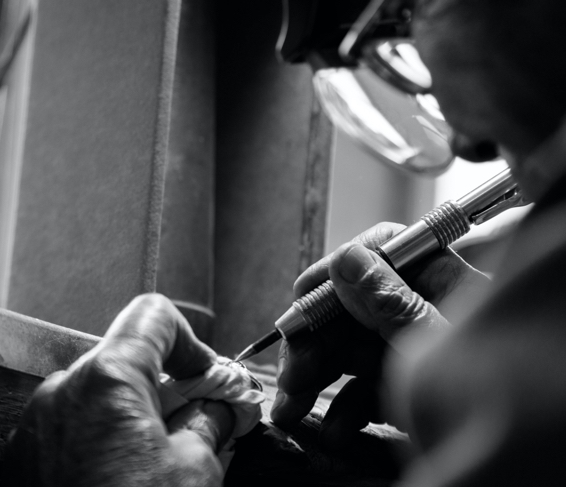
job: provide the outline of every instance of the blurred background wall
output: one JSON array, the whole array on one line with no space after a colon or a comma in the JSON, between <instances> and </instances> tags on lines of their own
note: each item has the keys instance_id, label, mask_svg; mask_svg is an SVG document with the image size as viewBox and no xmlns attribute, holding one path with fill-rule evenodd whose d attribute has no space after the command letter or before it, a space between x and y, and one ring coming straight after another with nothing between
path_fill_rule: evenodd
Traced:
<instances>
[{"instance_id":1,"label":"blurred background wall","mask_svg":"<svg viewBox=\"0 0 566 487\"><path fill-rule=\"evenodd\" d=\"M331 125L314 96L309 67L278 63L274 49L281 22L281 2L210 0L41 0L34 9L31 25L0 94L0 110L3 115L0 136L0 306L66 327L101 336L120 309L139 293L158 291L170 297L192 324L200 338L230 357L271 329L275 320L291 304L293 280L310 264L375 223L386 220L410 223L447 197L458 197L487 177L485 170L474 180L470 167L461 161L437 181L404 175L380 164ZM1 20L18 26L34 2L4 0ZM256 358L260 363L275 363L277 350L275 346Z\"/></svg>"}]
</instances>

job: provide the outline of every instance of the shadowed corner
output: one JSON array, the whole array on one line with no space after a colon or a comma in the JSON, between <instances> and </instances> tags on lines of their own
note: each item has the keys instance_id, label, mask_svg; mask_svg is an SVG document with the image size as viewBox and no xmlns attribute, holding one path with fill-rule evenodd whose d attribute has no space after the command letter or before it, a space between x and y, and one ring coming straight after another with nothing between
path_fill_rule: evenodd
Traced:
<instances>
[{"instance_id":1,"label":"shadowed corner","mask_svg":"<svg viewBox=\"0 0 566 487\"><path fill-rule=\"evenodd\" d=\"M360 432L354 443L355 447L339 456L327 454L318 443L318 434L323 417L331 398L322 395L312 412L296 427L288 431L284 431L274 425L268 417L277 389L273 371L248 364L248 366L262 383L267 399L262 405L263 420L248 434L236 441L236 452L227 472L224 485L228 487L237 487L244 485L251 487L275 487L291 485L301 487L352 486L361 486L385 487L394 485L400 474L400 456L409 449L408 437L391 426L371 424Z\"/></svg>"}]
</instances>

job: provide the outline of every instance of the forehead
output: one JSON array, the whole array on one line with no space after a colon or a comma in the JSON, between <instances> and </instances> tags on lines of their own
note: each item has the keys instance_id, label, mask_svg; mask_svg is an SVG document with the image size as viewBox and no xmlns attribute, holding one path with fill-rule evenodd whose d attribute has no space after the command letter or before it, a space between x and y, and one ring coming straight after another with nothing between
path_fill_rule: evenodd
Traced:
<instances>
[{"instance_id":1,"label":"forehead","mask_svg":"<svg viewBox=\"0 0 566 487\"><path fill-rule=\"evenodd\" d=\"M495 7L490 7L489 3L482 0L417 0L413 11L412 32L418 41L430 41L434 43L444 40L450 49L450 44L462 42L466 43L471 42L474 46L466 46L470 49L485 46L492 36L491 20L497 17L494 13Z\"/></svg>"},{"instance_id":2,"label":"forehead","mask_svg":"<svg viewBox=\"0 0 566 487\"><path fill-rule=\"evenodd\" d=\"M454 20L458 19L470 22L481 20L483 22L488 22L493 17L493 13L498 9L497 0L486 1L482 0L418 0L414 1L413 18L416 22L434 22L449 19Z\"/></svg>"},{"instance_id":3,"label":"forehead","mask_svg":"<svg viewBox=\"0 0 566 487\"><path fill-rule=\"evenodd\" d=\"M517 153L527 152L552 130L566 108L566 95L563 88L566 77L556 75L556 63L540 62L548 59L539 55L549 32L548 25L558 20L563 25L564 15L559 15L566 2L562 0L556 3L551 0L419 0L413 17L412 30L420 55L432 74L433 90L449 123L458 131L476 139L494 140ZM562 59L566 41L561 29L552 29L559 37L549 44L555 51L550 59Z\"/></svg>"}]
</instances>

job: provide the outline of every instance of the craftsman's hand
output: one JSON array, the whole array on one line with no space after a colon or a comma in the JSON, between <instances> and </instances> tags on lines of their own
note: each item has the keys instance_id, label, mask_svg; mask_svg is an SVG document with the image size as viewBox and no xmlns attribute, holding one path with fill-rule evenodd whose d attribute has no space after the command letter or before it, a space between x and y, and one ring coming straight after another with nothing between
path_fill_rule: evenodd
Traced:
<instances>
[{"instance_id":1,"label":"craftsman's hand","mask_svg":"<svg viewBox=\"0 0 566 487\"><path fill-rule=\"evenodd\" d=\"M329 323L303 339L283 343L281 347L278 375L278 395L271 413L274 422L283 427L293 425L309 412L321 391L344 374L356 376L342 390L334 400L323 423L321 434L326 442L348 446L348 435L366 426L369 421L381 422L378 404L381 381L383 355L388 348L394 353L404 353L402 336L414 331L434 331L449 327L449 320L457 321L463 302L472 302L485 286L487 278L469 266L451 250L436 254L427 259L416 269L405 275L407 282L398 276L372 249L403 229L402 225L383 223L374 227L312 266L299 277L295 285L295 294L300 297L329 278L333 281L337 294L351 316L344 315L339 323Z\"/></svg>"},{"instance_id":2,"label":"craftsman's hand","mask_svg":"<svg viewBox=\"0 0 566 487\"><path fill-rule=\"evenodd\" d=\"M11 466L13 485L56 486L152 487L157 486L221 486L223 471L216 454L230 435L234 426L233 412L225 402L198 400L183 407L165 424L161 416L158 394L160 372L164 371L176 379L186 379L201 373L217 362L216 354L196 338L188 323L170 301L159 295L145 295L137 298L117 317L102 342L65 371L53 374L38 389L24 413L22 424L12 438L9 453L16 463Z\"/></svg>"}]
</instances>

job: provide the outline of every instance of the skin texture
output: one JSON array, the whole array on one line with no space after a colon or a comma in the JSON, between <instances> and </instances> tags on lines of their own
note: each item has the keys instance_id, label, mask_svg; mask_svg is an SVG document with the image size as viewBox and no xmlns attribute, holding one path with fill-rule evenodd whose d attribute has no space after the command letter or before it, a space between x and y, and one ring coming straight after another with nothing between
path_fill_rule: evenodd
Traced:
<instances>
[{"instance_id":1,"label":"skin texture","mask_svg":"<svg viewBox=\"0 0 566 487\"><path fill-rule=\"evenodd\" d=\"M133 302L116 320L103 344L66 372L50 377L36 394L25 415L23 425L12 441L16 472L21 476L13 485L104 486L186 485L213 486L221 484L221 471L215 454L234 426L228 407L220 403L203 403L186 407L167 425L161 420L157 396L158 374L162 368L178 380L196 375L215 362L215 353L196 339L184 319L163 296L144 296ZM321 428L321 440L328 449L347 449L356 431L368 423L387 420L386 412L378 407L389 391L382 386L384 356L410 354L403 336L420 332L435 333L459 322L461 305L479 300L487 280L449 251L433 257L412 273L401 278L370 250L399 230L398 224L380 224L308 269L298 280L294 288L298 297L330 277L350 316L327 326L301 342L282 345L278 379L280 391L271 414L275 423L284 427L300 420L309 411L321 390L344 373L356 376L334 400ZM435 94L446 117L457 133L453 141L455 152L480 161L486 146L497 147L512 162L514 175L525 190L536 196L541 190L533 186L523 161L558 127L566 107L563 73L537 55L550 47L550 59L561 59L565 48L562 38L565 2L551 0L421 0L415 18L414 33L422 58L432 72ZM431 407L430 423L437 419L437 404ZM429 395L429 387L421 395Z\"/></svg>"},{"instance_id":2,"label":"skin texture","mask_svg":"<svg viewBox=\"0 0 566 487\"><path fill-rule=\"evenodd\" d=\"M11 440L9 450L11 471L2 485L33 486L207 486L222 486L223 472L216 454L231 434L234 424L233 412L228 405L220 401L195 401L177 411L166 425L161 416L158 396L159 374L163 370L176 379L189 378L201 373L216 362L216 353L196 338L188 323L169 300L160 295L144 295L135 299L116 319L100 344L65 371L59 372L47 378L34 395L24 414L21 425Z\"/></svg>"},{"instance_id":3,"label":"skin texture","mask_svg":"<svg viewBox=\"0 0 566 487\"><path fill-rule=\"evenodd\" d=\"M295 283L295 295L301 296L330 277L342 302L351 315L346 315L303 339L281 344L278 377L279 392L271 412L271 419L280 427L288 427L296 423L310 411L320 391L345 374L356 376L334 400L322 424L320 441L329 450L347 449L356 432L370 422L387 422L387 412L378 407L387 391L382 389L383 360L386 354L402 354L406 352L400 336L415 330L425 330L434 333L451 325L437 309L441 308L448 318L457 321L463 304L479 297L489 279L473 269L451 251L446 251L427 260L423 267L401 278L376 254L370 250L401 230L403 225L382 222L309 268Z\"/></svg>"},{"instance_id":4,"label":"skin texture","mask_svg":"<svg viewBox=\"0 0 566 487\"><path fill-rule=\"evenodd\" d=\"M566 101L563 87L566 80L566 72L557 61L566 47L566 42L562 35L562 20L566 15L566 7L563 2L522 0L514 2L503 0L488 1L454 0L421 0L417 5L412 29L421 58L430 70L433 80L433 91L447 120L456 132L451 146L456 154L473 161L487 160L476 153L485 151L488 157L490 145L509 162L514 176L525 192L535 201L545 188L539 188L525 162L533 151L549 138L562 122L566 107Z\"/></svg>"},{"instance_id":5,"label":"skin texture","mask_svg":"<svg viewBox=\"0 0 566 487\"><path fill-rule=\"evenodd\" d=\"M477 161L493 158L493 152L503 153L508 159L515 178L528 196L534 199L546 189L540 186L525 161L559 126L566 108L564 89L566 78L562 70L547 59L560 59L566 43L562 36L562 19L566 18L565 2L517 0L421 0L414 15L413 32L421 57L430 70L433 78L433 91L448 121L456 131L452 144L455 154ZM462 320L464 316L457 314L462 302L474 307L489 286L484 278L449 251L431 258L412 274L401 279L376 255L368 250L400 229L395 224L381 224L356 239L362 246L350 242L307 270L295 283L295 294L301 296L329 277L333 280L338 296L352 317L301 342L282 345L278 379L279 393L271 414L273 421L280 425L293 424L307 413L319 391L342 373L349 373L364 381L372 400L366 411L352 419L352 405L369 393L363 387L344 392L336 398L323 425L322 439L335 449L348 444L341 439L351 437L351 430L368 421L385 418L377 406L388 392L381 383L384 355L411 355L411 348L405 348L403 338L413 333L432 334Z\"/></svg>"}]
</instances>

